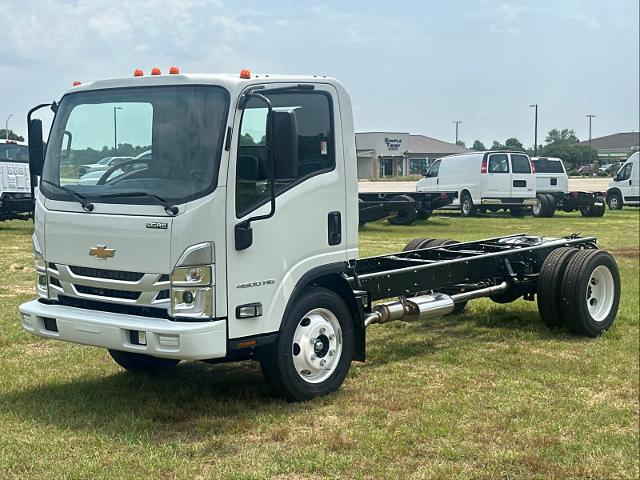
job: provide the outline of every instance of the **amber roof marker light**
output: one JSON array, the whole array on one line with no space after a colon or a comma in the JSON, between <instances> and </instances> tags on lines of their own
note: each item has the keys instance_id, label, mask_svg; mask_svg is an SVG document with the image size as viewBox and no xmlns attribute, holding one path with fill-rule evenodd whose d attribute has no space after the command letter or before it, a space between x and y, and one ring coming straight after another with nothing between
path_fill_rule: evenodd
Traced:
<instances>
[{"instance_id":1,"label":"amber roof marker light","mask_svg":"<svg viewBox=\"0 0 640 480\"><path fill-rule=\"evenodd\" d=\"M180 69L176 66L171 66L169 69L169 74L180 74Z\"/></svg>"},{"instance_id":2,"label":"amber roof marker light","mask_svg":"<svg viewBox=\"0 0 640 480\"><path fill-rule=\"evenodd\" d=\"M250 70L246 69L242 69L240 73L240 78L243 79L249 79L251 78L251 74Z\"/></svg>"},{"instance_id":3,"label":"amber roof marker light","mask_svg":"<svg viewBox=\"0 0 640 480\"><path fill-rule=\"evenodd\" d=\"M161 75L161 69L157 67L153 67L151 71L151 75Z\"/></svg>"},{"instance_id":4,"label":"amber roof marker light","mask_svg":"<svg viewBox=\"0 0 640 480\"><path fill-rule=\"evenodd\" d=\"M82 83L81 82L76 80L76 82L75 80L72 84L72 86L77 87L75 86L80 86Z\"/></svg>"},{"instance_id":5,"label":"amber roof marker light","mask_svg":"<svg viewBox=\"0 0 640 480\"><path fill-rule=\"evenodd\" d=\"M135 77L142 77L144 74L143 70L139 69L135 69L133 75Z\"/></svg>"}]
</instances>

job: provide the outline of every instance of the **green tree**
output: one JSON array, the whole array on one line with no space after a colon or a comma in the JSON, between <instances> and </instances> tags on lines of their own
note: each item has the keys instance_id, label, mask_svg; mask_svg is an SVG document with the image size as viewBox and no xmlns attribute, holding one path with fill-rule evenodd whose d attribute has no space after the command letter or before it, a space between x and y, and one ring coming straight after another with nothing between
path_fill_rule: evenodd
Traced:
<instances>
[{"instance_id":1,"label":"green tree","mask_svg":"<svg viewBox=\"0 0 640 480\"><path fill-rule=\"evenodd\" d=\"M577 138L573 129L564 129L560 130L553 128L555 129L550 130L545 140L546 144L555 143L573 144L579 142L579 139Z\"/></svg>"},{"instance_id":2,"label":"green tree","mask_svg":"<svg viewBox=\"0 0 640 480\"><path fill-rule=\"evenodd\" d=\"M25 138L19 135L18 135L10 129L9 128L8 136L7 138L7 133L6 129L2 128L4 129L0 129L0 139L4 139L8 138L9 140L13 140L23 142Z\"/></svg>"},{"instance_id":3,"label":"green tree","mask_svg":"<svg viewBox=\"0 0 640 480\"><path fill-rule=\"evenodd\" d=\"M472 148L477 151L486 151L486 148L484 144L479 140L475 140L473 144Z\"/></svg>"},{"instance_id":4,"label":"green tree","mask_svg":"<svg viewBox=\"0 0 640 480\"><path fill-rule=\"evenodd\" d=\"M499 142L494 140L492 146L491 145L491 150L507 150L507 147Z\"/></svg>"},{"instance_id":5,"label":"green tree","mask_svg":"<svg viewBox=\"0 0 640 480\"><path fill-rule=\"evenodd\" d=\"M508 150L515 151L524 151L524 148L521 142L517 139L512 137L513 138L508 138L505 142L505 146Z\"/></svg>"}]
</instances>

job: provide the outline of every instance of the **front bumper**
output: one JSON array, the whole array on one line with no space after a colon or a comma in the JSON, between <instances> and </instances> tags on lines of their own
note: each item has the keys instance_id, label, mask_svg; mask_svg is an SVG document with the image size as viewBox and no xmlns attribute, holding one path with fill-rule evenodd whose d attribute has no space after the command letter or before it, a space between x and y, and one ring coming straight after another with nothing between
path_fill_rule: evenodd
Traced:
<instances>
[{"instance_id":1,"label":"front bumper","mask_svg":"<svg viewBox=\"0 0 640 480\"><path fill-rule=\"evenodd\" d=\"M58 305L49 305L35 300L22 304L19 308L22 326L28 332L38 336L105 348L150 355L158 357L191 360L198 360L224 357L226 353L227 335L225 320L205 322L179 322L162 319L112 313ZM131 344L131 331L146 333L146 345ZM53 325L58 329L49 329Z\"/></svg>"}]
</instances>

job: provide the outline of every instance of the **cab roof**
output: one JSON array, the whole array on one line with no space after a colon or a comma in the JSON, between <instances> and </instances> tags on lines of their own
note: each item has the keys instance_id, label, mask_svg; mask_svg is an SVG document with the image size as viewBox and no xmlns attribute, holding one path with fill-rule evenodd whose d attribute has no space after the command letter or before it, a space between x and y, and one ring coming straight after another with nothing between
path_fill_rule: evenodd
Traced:
<instances>
[{"instance_id":1,"label":"cab roof","mask_svg":"<svg viewBox=\"0 0 640 480\"><path fill-rule=\"evenodd\" d=\"M321 83L339 86L339 82L334 78L318 75L289 75L251 74L249 78L241 78L239 74L204 74L190 73L170 74L166 74L123 77L100 80L86 83L78 83L64 93L66 94L84 91L128 87L146 86L179 85L191 84L198 85L212 85L221 86L233 93L243 90L250 85L270 83Z\"/></svg>"}]
</instances>

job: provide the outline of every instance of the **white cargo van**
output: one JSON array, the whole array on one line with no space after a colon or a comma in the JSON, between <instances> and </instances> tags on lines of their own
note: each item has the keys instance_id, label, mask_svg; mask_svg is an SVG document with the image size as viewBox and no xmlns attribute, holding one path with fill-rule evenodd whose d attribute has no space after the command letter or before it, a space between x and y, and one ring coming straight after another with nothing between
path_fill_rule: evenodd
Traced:
<instances>
[{"instance_id":1,"label":"white cargo van","mask_svg":"<svg viewBox=\"0 0 640 480\"><path fill-rule=\"evenodd\" d=\"M498 152L477 152L450 156L437 159L416 186L418 192L458 191L458 199L451 204L459 208L463 216L473 216L478 211L505 209L517 216L524 214L524 209L535 205L536 190L534 173L528 155L522 153Z\"/></svg>"},{"instance_id":2,"label":"white cargo van","mask_svg":"<svg viewBox=\"0 0 640 480\"><path fill-rule=\"evenodd\" d=\"M12 140L0 139L0 221L17 218L25 218L22 214L33 211L33 203L31 197L30 177L28 159L28 148L26 144Z\"/></svg>"},{"instance_id":3,"label":"white cargo van","mask_svg":"<svg viewBox=\"0 0 640 480\"><path fill-rule=\"evenodd\" d=\"M640 206L640 152L635 152L620 168L609 185L607 193L607 202L610 209L614 210L621 209L623 205L636 206Z\"/></svg>"}]
</instances>

